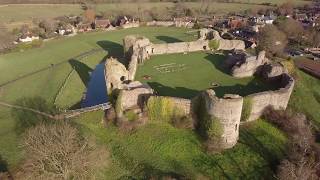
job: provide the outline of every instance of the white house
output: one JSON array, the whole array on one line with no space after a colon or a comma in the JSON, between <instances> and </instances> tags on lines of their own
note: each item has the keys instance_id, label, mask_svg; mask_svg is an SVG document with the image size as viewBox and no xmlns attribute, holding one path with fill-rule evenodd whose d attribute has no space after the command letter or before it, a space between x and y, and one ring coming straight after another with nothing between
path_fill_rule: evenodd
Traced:
<instances>
[{"instance_id":1,"label":"white house","mask_svg":"<svg viewBox=\"0 0 320 180\"><path fill-rule=\"evenodd\" d=\"M25 35L27 36L23 36L19 38L19 42L31 42L35 40L39 40L39 36L33 36Z\"/></svg>"}]
</instances>

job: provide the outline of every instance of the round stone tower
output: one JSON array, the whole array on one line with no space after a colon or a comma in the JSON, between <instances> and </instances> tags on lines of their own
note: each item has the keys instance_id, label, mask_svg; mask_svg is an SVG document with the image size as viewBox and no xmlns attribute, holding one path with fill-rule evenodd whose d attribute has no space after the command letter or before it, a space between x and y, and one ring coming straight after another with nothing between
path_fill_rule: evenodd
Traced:
<instances>
[{"instance_id":1,"label":"round stone tower","mask_svg":"<svg viewBox=\"0 0 320 180\"><path fill-rule=\"evenodd\" d=\"M208 140L216 141L213 143L208 143L208 149L225 149L233 147L237 143L239 136L239 128L240 122L243 103L243 98L238 95L226 95L222 98L218 98L213 90L208 90L203 93L203 97L202 95L205 110L211 121L213 121L208 124L214 125L219 127L211 128L210 131L220 131L218 132L209 132ZM209 135L216 134L214 138ZM216 147L209 147L214 146Z\"/></svg>"}]
</instances>

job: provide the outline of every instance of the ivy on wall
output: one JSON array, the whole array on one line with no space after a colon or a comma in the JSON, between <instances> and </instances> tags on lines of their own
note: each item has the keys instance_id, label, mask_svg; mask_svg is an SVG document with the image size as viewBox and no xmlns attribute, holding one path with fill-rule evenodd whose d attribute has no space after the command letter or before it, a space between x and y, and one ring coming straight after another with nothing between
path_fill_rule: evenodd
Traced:
<instances>
[{"instance_id":1,"label":"ivy on wall","mask_svg":"<svg viewBox=\"0 0 320 180\"><path fill-rule=\"evenodd\" d=\"M217 40L211 40L210 39L209 44L210 49L217 50L219 48L220 44L221 43Z\"/></svg>"},{"instance_id":2,"label":"ivy on wall","mask_svg":"<svg viewBox=\"0 0 320 180\"><path fill-rule=\"evenodd\" d=\"M245 97L243 101L243 104L241 116L241 121L247 121L251 113L252 109L252 98L250 97Z\"/></svg>"}]
</instances>

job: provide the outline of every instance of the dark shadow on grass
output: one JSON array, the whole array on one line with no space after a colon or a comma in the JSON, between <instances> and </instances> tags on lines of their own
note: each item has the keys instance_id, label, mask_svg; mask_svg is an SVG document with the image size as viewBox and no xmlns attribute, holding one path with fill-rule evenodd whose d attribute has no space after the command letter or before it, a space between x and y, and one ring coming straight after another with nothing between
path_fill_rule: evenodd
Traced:
<instances>
[{"instance_id":1,"label":"dark shadow on grass","mask_svg":"<svg viewBox=\"0 0 320 180\"><path fill-rule=\"evenodd\" d=\"M8 172L8 165L7 161L3 159L1 155L0 156L0 173L4 172Z\"/></svg>"},{"instance_id":2,"label":"dark shadow on grass","mask_svg":"<svg viewBox=\"0 0 320 180\"><path fill-rule=\"evenodd\" d=\"M90 79L90 73L94 70L87 65L77 60L73 59L72 59L68 61L70 62L69 63L73 69L77 72L83 83L87 88L87 85Z\"/></svg>"},{"instance_id":3,"label":"dark shadow on grass","mask_svg":"<svg viewBox=\"0 0 320 180\"><path fill-rule=\"evenodd\" d=\"M226 58L226 56L224 55L217 54L213 54L207 53L207 56L205 56L206 61L207 60L215 66L215 68L222 72L226 74L230 74L229 73L230 70L224 66L224 62Z\"/></svg>"},{"instance_id":4,"label":"dark shadow on grass","mask_svg":"<svg viewBox=\"0 0 320 180\"><path fill-rule=\"evenodd\" d=\"M111 41L105 40L101 41L98 41L97 44L106 51L108 52L107 58L112 57L119 58L119 59L123 57L123 46L117 43Z\"/></svg>"},{"instance_id":5,"label":"dark shadow on grass","mask_svg":"<svg viewBox=\"0 0 320 180\"><path fill-rule=\"evenodd\" d=\"M218 97L222 97L226 94L237 94L241 96L245 96L256 93L263 92L263 91L276 90L277 88L277 87L271 84L264 82L258 78L254 78L254 79L249 82L249 83L245 85L237 84L230 86L220 86L212 88L215 92Z\"/></svg>"},{"instance_id":6,"label":"dark shadow on grass","mask_svg":"<svg viewBox=\"0 0 320 180\"><path fill-rule=\"evenodd\" d=\"M174 88L163 85L157 82L148 82L148 85L155 90L156 94L163 96L171 96L175 97L188 98L188 99L196 96L199 92L200 91L190 89L183 87L176 87Z\"/></svg>"},{"instance_id":7,"label":"dark shadow on grass","mask_svg":"<svg viewBox=\"0 0 320 180\"><path fill-rule=\"evenodd\" d=\"M214 157L206 155L202 155L202 156L196 158L195 160L196 164L200 167L210 167L214 173L219 173L223 176L220 177L223 179L231 180L232 179L224 169L220 163ZM206 170L201 173L206 174L210 174L212 173L208 173L207 170Z\"/></svg>"},{"instance_id":8,"label":"dark shadow on grass","mask_svg":"<svg viewBox=\"0 0 320 180\"><path fill-rule=\"evenodd\" d=\"M21 109L12 108L11 113L16 122L15 129L15 131L19 134L23 133L27 129L31 127L33 127L40 123L48 123L53 121L47 117L27 110ZM52 115L56 114L60 113L59 112L58 108L54 105L50 103L49 103L43 98L38 96L36 97L30 97L26 98L26 97L18 99L15 103L15 105L31 108L39 111L47 113Z\"/></svg>"},{"instance_id":9,"label":"dark shadow on grass","mask_svg":"<svg viewBox=\"0 0 320 180\"><path fill-rule=\"evenodd\" d=\"M165 36L161 35L163 36L156 36L157 39L165 42L168 43L183 42L183 41L174 37L169 36Z\"/></svg>"},{"instance_id":10,"label":"dark shadow on grass","mask_svg":"<svg viewBox=\"0 0 320 180\"><path fill-rule=\"evenodd\" d=\"M279 163L279 160L274 153L270 152L259 139L256 138L248 129L242 128L240 131L240 138L239 143L241 143L247 146L253 150L255 152L265 159L265 161L269 163L273 171L275 171L276 168Z\"/></svg>"}]
</instances>

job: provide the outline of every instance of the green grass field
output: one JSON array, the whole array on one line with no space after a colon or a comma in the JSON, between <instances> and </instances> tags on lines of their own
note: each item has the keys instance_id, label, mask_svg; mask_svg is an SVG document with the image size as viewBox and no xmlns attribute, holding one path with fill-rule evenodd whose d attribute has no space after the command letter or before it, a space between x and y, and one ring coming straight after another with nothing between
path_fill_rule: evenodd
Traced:
<instances>
[{"instance_id":1,"label":"green grass field","mask_svg":"<svg viewBox=\"0 0 320 180\"><path fill-rule=\"evenodd\" d=\"M187 98L191 98L197 95L201 91L212 87L212 83L219 85L213 88L218 96L222 97L225 94L237 94L244 96L254 93L274 89L277 87L265 83L254 77L238 79L240 78L235 78L228 74L228 69L223 67L223 63L225 59L224 55L206 53L204 52L195 52L197 53L179 54L175 54L154 56L143 64L139 66L136 76L136 79L142 82L148 83L159 95L168 96L173 96ZM147 75L152 78L146 81L143 77Z\"/></svg>"},{"instance_id":2,"label":"green grass field","mask_svg":"<svg viewBox=\"0 0 320 180\"><path fill-rule=\"evenodd\" d=\"M278 162L283 157L285 150L285 145L287 140L285 135L268 123L264 121L260 120L246 126L241 127L239 143L233 148L217 154L207 154L201 147L201 142L197 136L193 131L187 130L177 129L164 122L155 122L149 123L145 126L140 128L132 133L128 134L121 132L114 127L103 128L100 121L103 112L88 113L79 118L75 119L74 122L79 125L83 133L90 135L94 134L99 142L107 147L111 154L114 163L106 169L105 176L109 179L122 179L126 177L138 179L142 179L147 177L147 175L172 174L181 174L192 178L204 176L213 179L263 179L267 177L271 179L273 174L272 170Z\"/></svg>"}]
</instances>

